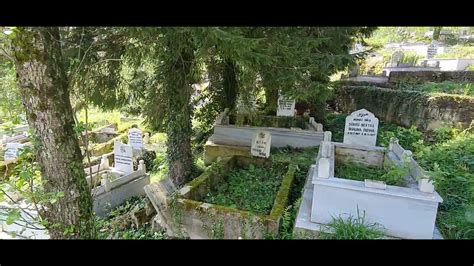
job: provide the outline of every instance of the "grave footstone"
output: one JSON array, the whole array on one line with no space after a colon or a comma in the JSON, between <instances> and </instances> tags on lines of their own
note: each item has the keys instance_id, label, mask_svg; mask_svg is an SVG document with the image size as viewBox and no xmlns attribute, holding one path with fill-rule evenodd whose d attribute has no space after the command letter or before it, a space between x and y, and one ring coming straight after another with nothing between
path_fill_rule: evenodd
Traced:
<instances>
[{"instance_id":1,"label":"grave footstone","mask_svg":"<svg viewBox=\"0 0 474 266\"><path fill-rule=\"evenodd\" d=\"M118 140L117 139L114 143L114 157L115 169L126 174L129 174L133 172L133 150L132 146L123 144Z\"/></svg>"},{"instance_id":2,"label":"grave footstone","mask_svg":"<svg viewBox=\"0 0 474 266\"><path fill-rule=\"evenodd\" d=\"M24 146L24 144L18 143L6 143L5 149L4 160L6 162L11 161L17 159L20 151Z\"/></svg>"},{"instance_id":3,"label":"grave footstone","mask_svg":"<svg viewBox=\"0 0 474 266\"><path fill-rule=\"evenodd\" d=\"M279 95L278 102L277 116L287 116L291 117L294 116L295 110L295 100L290 99L285 97L280 93Z\"/></svg>"},{"instance_id":4,"label":"grave footstone","mask_svg":"<svg viewBox=\"0 0 474 266\"><path fill-rule=\"evenodd\" d=\"M143 148L142 132L140 129L136 128L131 128L129 131L128 136L129 140L128 141L128 145L132 146L133 149L140 150Z\"/></svg>"},{"instance_id":5,"label":"grave footstone","mask_svg":"<svg viewBox=\"0 0 474 266\"><path fill-rule=\"evenodd\" d=\"M251 151L252 156L260 157L264 158L268 158L270 155L271 140L271 136L270 132L266 131L257 131L253 138L252 142Z\"/></svg>"},{"instance_id":6,"label":"grave footstone","mask_svg":"<svg viewBox=\"0 0 474 266\"><path fill-rule=\"evenodd\" d=\"M377 137L378 126L379 120L374 115L374 114L365 109L361 109L354 112L350 115L346 117L343 143L347 144L363 146L375 146Z\"/></svg>"}]
</instances>

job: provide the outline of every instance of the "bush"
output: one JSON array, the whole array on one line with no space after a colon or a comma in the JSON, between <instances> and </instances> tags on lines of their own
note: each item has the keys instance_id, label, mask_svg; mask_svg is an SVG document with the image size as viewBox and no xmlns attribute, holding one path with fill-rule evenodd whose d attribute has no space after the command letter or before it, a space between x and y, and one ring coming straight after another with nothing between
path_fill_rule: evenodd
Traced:
<instances>
[{"instance_id":1,"label":"bush","mask_svg":"<svg viewBox=\"0 0 474 266\"><path fill-rule=\"evenodd\" d=\"M474 176L474 134L463 132L452 139L440 144L425 147L416 154L417 160L424 169L434 172L433 178L436 191L443 197L443 202L440 206L437 220L440 230L444 237L452 239L465 238L471 239L474 238Z\"/></svg>"},{"instance_id":2,"label":"bush","mask_svg":"<svg viewBox=\"0 0 474 266\"><path fill-rule=\"evenodd\" d=\"M377 145L385 147L388 147L389 142L392 137L398 138L400 145L406 149L410 150L415 151L423 144L423 133L417 130L418 129L414 126L407 128L402 127L387 123L381 122L378 131Z\"/></svg>"}]
</instances>

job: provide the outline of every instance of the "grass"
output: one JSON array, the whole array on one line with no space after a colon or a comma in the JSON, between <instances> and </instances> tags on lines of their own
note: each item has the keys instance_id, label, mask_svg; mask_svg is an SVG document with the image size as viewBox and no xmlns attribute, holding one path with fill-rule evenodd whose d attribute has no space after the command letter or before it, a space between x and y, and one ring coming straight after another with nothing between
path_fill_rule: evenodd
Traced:
<instances>
[{"instance_id":1,"label":"grass","mask_svg":"<svg viewBox=\"0 0 474 266\"><path fill-rule=\"evenodd\" d=\"M118 111L103 111L97 108L89 108L88 113L88 121L94 130L112 123L117 123L118 127L118 131L121 131L125 129L130 128L133 124L137 124L141 129L146 129L146 125L143 124L141 119L137 117L136 121L121 121L121 113ZM79 121L85 122L85 111L81 110L77 115Z\"/></svg>"},{"instance_id":2,"label":"grass","mask_svg":"<svg viewBox=\"0 0 474 266\"><path fill-rule=\"evenodd\" d=\"M237 209L250 211L259 214L269 214L273 206L275 198L281 183L283 177L288 168L282 164L274 164L270 166L256 166L252 164L244 168L231 170L226 178L227 182L224 182L218 186L216 190L211 192L205 197L203 201L214 204L226 206Z\"/></svg>"},{"instance_id":3,"label":"grass","mask_svg":"<svg viewBox=\"0 0 474 266\"><path fill-rule=\"evenodd\" d=\"M400 186L404 186L405 182L404 177L409 174L408 168L394 166L394 165L389 166L388 169L384 168L374 167L370 167L359 163L353 162L347 162L343 163L336 163L335 174L336 177L347 179L359 181L363 181L366 179L381 181L385 182L387 185Z\"/></svg>"},{"instance_id":4,"label":"grass","mask_svg":"<svg viewBox=\"0 0 474 266\"><path fill-rule=\"evenodd\" d=\"M423 168L431 172L436 190L444 200L440 205L437 218L437 223L442 234L445 238L452 239L474 239L474 138L474 134L466 131L445 142L425 147L416 154L418 161Z\"/></svg>"},{"instance_id":5,"label":"grass","mask_svg":"<svg viewBox=\"0 0 474 266\"><path fill-rule=\"evenodd\" d=\"M428 93L437 93L456 94L468 96L474 96L474 85L470 82L462 82L445 81L441 82L426 82L422 84L403 83L403 82L397 84L397 89L402 90L411 90L423 92Z\"/></svg>"},{"instance_id":6,"label":"grass","mask_svg":"<svg viewBox=\"0 0 474 266\"><path fill-rule=\"evenodd\" d=\"M365 212L361 217L358 209L357 213L357 217L352 216L346 217L333 217L332 221L324 227L325 231L320 233L320 238L323 239L352 240L356 240L379 239L384 238L383 227L376 223L372 223L368 222L365 218Z\"/></svg>"}]
</instances>

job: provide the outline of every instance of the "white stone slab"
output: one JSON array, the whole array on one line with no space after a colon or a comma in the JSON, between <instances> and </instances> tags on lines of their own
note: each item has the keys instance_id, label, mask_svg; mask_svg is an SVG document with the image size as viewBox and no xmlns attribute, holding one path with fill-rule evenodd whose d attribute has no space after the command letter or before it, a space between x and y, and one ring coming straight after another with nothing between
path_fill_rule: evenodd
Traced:
<instances>
[{"instance_id":1,"label":"white stone slab","mask_svg":"<svg viewBox=\"0 0 474 266\"><path fill-rule=\"evenodd\" d=\"M434 229L438 205L442 200L440 196L435 192L433 194L423 193L414 189L391 186L387 186L386 190L365 187L364 182L337 178L321 179L313 180L314 187L313 198L313 204L311 212L311 221L316 223L327 224L332 220L332 217L346 217L350 215L357 218L357 210L361 214L365 213L368 222L375 222L381 224L385 229L387 235L395 237L414 239L428 239L432 238Z\"/></svg>"},{"instance_id":2,"label":"white stone slab","mask_svg":"<svg viewBox=\"0 0 474 266\"><path fill-rule=\"evenodd\" d=\"M140 129L136 128L130 128L128 134L128 145L132 146L134 150L135 149L142 149L143 147L142 132Z\"/></svg>"},{"instance_id":3,"label":"white stone slab","mask_svg":"<svg viewBox=\"0 0 474 266\"><path fill-rule=\"evenodd\" d=\"M348 144L363 146L375 146L376 144L377 135L379 120L372 113L365 109L361 109L352 113L346 119L344 134L344 138L343 143Z\"/></svg>"},{"instance_id":4,"label":"white stone slab","mask_svg":"<svg viewBox=\"0 0 474 266\"><path fill-rule=\"evenodd\" d=\"M268 158L270 155L271 140L271 136L270 132L266 131L257 131L253 138L251 148L251 155L257 157Z\"/></svg>"},{"instance_id":5,"label":"white stone slab","mask_svg":"<svg viewBox=\"0 0 474 266\"><path fill-rule=\"evenodd\" d=\"M124 174L128 174L133 172L133 150L132 146L121 143L119 139L114 142L114 162L115 166L114 168L124 173Z\"/></svg>"}]
</instances>

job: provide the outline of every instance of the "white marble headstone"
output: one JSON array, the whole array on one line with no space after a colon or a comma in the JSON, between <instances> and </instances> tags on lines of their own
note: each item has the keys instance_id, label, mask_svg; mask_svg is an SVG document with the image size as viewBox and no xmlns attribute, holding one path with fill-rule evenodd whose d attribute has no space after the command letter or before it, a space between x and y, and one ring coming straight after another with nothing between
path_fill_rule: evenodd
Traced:
<instances>
[{"instance_id":1,"label":"white marble headstone","mask_svg":"<svg viewBox=\"0 0 474 266\"><path fill-rule=\"evenodd\" d=\"M281 94L280 94L278 99L278 103L277 116L290 116L290 117L294 116L295 110L295 100L293 100L286 98Z\"/></svg>"},{"instance_id":2,"label":"white marble headstone","mask_svg":"<svg viewBox=\"0 0 474 266\"><path fill-rule=\"evenodd\" d=\"M115 166L114 168L119 171L126 173L124 174L129 174L133 172L133 150L132 146L123 144L118 140L117 139L114 143L114 160Z\"/></svg>"},{"instance_id":3,"label":"white marble headstone","mask_svg":"<svg viewBox=\"0 0 474 266\"><path fill-rule=\"evenodd\" d=\"M20 149L24 147L24 144L18 143L6 143L5 149L4 160L5 162L13 160L14 160L19 157L18 156Z\"/></svg>"},{"instance_id":4,"label":"white marble headstone","mask_svg":"<svg viewBox=\"0 0 474 266\"><path fill-rule=\"evenodd\" d=\"M150 134L151 133L148 132L144 133L143 142L145 144L149 144L150 138Z\"/></svg>"},{"instance_id":5,"label":"white marble headstone","mask_svg":"<svg viewBox=\"0 0 474 266\"><path fill-rule=\"evenodd\" d=\"M397 51L393 53L391 57L391 63L393 64L397 64L401 62L404 56L404 55L401 51Z\"/></svg>"},{"instance_id":6,"label":"white marble headstone","mask_svg":"<svg viewBox=\"0 0 474 266\"><path fill-rule=\"evenodd\" d=\"M128 137L128 145L132 146L134 150L135 149L142 149L143 147L142 132L140 129L136 128L132 128L129 130Z\"/></svg>"},{"instance_id":7,"label":"white marble headstone","mask_svg":"<svg viewBox=\"0 0 474 266\"><path fill-rule=\"evenodd\" d=\"M354 112L350 115L346 117L343 143L348 144L362 146L375 146L376 144L377 135L379 120L374 115L374 114L365 109L361 109Z\"/></svg>"},{"instance_id":8,"label":"white marble headstone","mask_svg":"<svg viewBox=\"0 0 474 266\"><path fill-rule=\"evenodd\" d=\"M271 135L270 132L266 131L257 131L252 140L251 153L252 156L267 158L270 156L271 139Z\"/></svg>"},{"instance_id":9,"label":"white marble headstone","mask_svg":"<svg viewBox=\"0 0 474 266\"><path fill-rule=\"evenodd\" d=\"M431 44L427 46L427 58L430 59L435 57L437 53L438 47L438 46L436 42L432 42Z\"/></svg>"}]
</instances>

